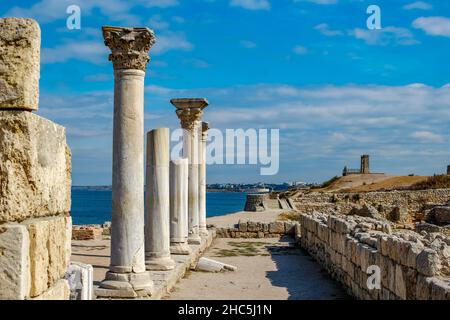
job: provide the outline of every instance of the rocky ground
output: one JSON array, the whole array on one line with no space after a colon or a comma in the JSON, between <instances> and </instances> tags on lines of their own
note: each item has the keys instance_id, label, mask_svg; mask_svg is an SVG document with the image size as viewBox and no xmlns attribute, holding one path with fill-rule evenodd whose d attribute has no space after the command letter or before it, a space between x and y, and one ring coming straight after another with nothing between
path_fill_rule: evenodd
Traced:
<instances>
[{"instance_id":1,"label":"rocky ground","mask_svg":"<svg viewBox=\"0 0 450 320\"><path fill-rule=\"evenodd\" d=\"M174 291L164 299L177 300L260 300L264 299L289 300L325 299L330 300L349 298L340 286L308 255L293 245L292 238L277 239L216 239L212 247L206 252L205 256L218 261L236 266L238 270L234 272L215 273L191 272L177 284Z\"/></svg>"}]
</instances>

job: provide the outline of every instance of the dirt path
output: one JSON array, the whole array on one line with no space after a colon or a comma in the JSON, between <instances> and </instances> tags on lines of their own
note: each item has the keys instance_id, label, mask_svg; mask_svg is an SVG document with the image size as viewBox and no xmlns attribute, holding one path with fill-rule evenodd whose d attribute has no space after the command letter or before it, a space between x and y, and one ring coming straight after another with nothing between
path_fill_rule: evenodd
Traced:
<instances>
[{"instance_id":1,"label":"dirt path","mask_svg":"<svg viewBox=\"0 0 450 320\"><path fill-rule=\"evenodd\" d=\"M336 299L347 299L348 297L340 286L329 277L312 258L293 246L292 238L280 240L276 239L216 239L214 244L204 255L219 261L237 266L239 271L234 272L216 273L192 272L177 284L174 291L164 299L179 300L185 300L189 299L196 300L249 300L254 299L258 300L265 299L277 300Z\"/></svg>"}]
</instances>

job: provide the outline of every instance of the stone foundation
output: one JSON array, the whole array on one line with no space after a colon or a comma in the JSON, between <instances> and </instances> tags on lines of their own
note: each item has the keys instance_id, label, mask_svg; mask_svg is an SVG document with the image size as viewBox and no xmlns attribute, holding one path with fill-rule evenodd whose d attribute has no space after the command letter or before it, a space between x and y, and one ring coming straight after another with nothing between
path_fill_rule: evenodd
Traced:
<instances>
[{"instance_id":1,"label":"stone foundation","mask_svg":"<svg viewBox=\"0 0 450 320\"><path fill-rule=\"evenodd\" d=\"M20 224L14 223L7 223L0 226L0 263L0 282L2 289L0 293L0 299L9 299L18 300L49 297L65 299L65 294L65 290L56 290L55 286L64 286L62 282L69 263L71 252L70 246L71 218L64 215L60 216L26 220ZM57 296L58 292L64 294L64 296Z\"/></svg>"},{"instance_id":2,"label":"stone foundation","mask_svg":"<svg viewBox=\"0 0 450 320\"><path fill-rule=\"evenodd\" d=\"M238 224L231 228L216 228L217 238L278 238L284 235L295 235L295 228L298 223L291 221L277 221L269 223L264 223L248 221L239 221Z\"/></svg>"},{"instance_id":3,"label":"stone foundation","mask_svg":"<svg viewBox=\"0 0 450 320\"><path fill-rule=\"evenodd\" d=\"M420 235L412 231L396 232L392 233L390 223L382 222L369 218L357 217L334 216L315 213L310 215L302 215L300 221L301 227L297 236L300 240L301 247L308 251L330 274L333 278L340 282L350 294L359 299L376 300L416 299L423 300L450 300L450 238L434 233ZM381 273L380 288L370 290L367 284L368 278L372 275L371 266L379 267Z\"/></svg>"},{"instance_id":4,"label":"stone foundation","mask_svg":"<svg viewBox=\"0 0 450 320\"><path fill-rule=\"evenodd\" d=\"M410 212L415 213L424 209L429 204L444 204L450 202L450 189L435 189L431 190L407 191L365 192L367 193L328 193L314 192L302 193L294 199L296 208L303 213L310 213L318 206L323 206L324 209L332 209L344 214L349 212L354 204L370 204L376 208L380 205L391 207L404 207Z\"/></svg>"},{"instance_id":5,"label":"stone foundation","mask_svg":"<svg viewBox=\"0 0 450 320\"><path fill-rule=\"evenodd\" d=\"M104 231L104 227L103 229L100 225L98 226L74 226L72 229L72 240L101 240L103 239Z\"/></svg>"},{"instance_id":6,"label":"stone foundation","mask_svg":"<svg viewBox=\"0 0 450 320\"><path fill-rule=\"evenodd\" d=\"M282 198L282 199L278 198L278 194L247 194L245 207L243 211L254 212L263 212L269 210L275 210L279 209L288 210L294 208L294 204L292 200L287 198L287 199Z\"/></svg>"},{"instance_id":7,"label":"stone foundation","mask_svg":"<svg viewBox=\"0 0 450 320\"><path fill-rule=\"evenodd\" d=\"M215 229L209 229L207 236L203 237L201 242L198 246L193 244L189 245L191 249L191 254L187 255L173 255L171 256L175 263L175 266L173 270L163 271L148 271L154 284L154 288L150 300L159 300L171 291L179 280L183 278L188 270L194 269L198 260L202 255L211 245L216 235ZM95 287L94 290L97 299L107 299L111 298L116 299L130 299L130 297L120 297L120 290L111 291L111 290Z\"/></svg>"},{"instance_id":8,"label":"stone foundation","mask_svg":"<svg viewBox=\"0 0 450 320\"><path fill-rule=\"evenodd\" d=\"M68 267L71 254L71 233L72 225L70 216L71 196L71 153L66 141L65 128L30 112L38 109L40 52L40 30L37 22L31 19L9 18L1 18L0 23L0 63L2 67L0 75L0 299L22 300L27 299L48 300L69 299L69 286L64 277Z\"/></svg>"}]
</instances>

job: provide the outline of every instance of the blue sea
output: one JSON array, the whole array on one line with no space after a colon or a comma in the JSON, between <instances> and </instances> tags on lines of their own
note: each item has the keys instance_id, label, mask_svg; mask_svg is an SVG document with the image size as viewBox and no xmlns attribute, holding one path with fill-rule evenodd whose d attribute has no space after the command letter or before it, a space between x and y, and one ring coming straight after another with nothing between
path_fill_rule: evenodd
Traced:
<instances>
[{"instance_id":1,"label":"blue sea","mask_svg":"<svg viewBox=\"0 0 450 320\"><path fill-rule=\"evenodd\" d=\"M101 224L107 221L111 221L111 190L72 189L72 209L71 214L73 219L73 223L77 225L92 224ZM226 214L243 210L245 205L246 197L246 193L222 192L214 192L210 193L207 193L207 217L224 215Z\"/></svg>"}]
</instances>

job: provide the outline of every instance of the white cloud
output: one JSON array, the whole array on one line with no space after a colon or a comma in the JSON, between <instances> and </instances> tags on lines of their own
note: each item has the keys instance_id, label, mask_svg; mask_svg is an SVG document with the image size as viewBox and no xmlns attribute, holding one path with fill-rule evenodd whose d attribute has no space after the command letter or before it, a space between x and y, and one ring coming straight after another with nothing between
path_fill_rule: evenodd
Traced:
<instances>
[{"instance_id":1,"label":"white cloud","mask_svg":"<svg viewBox=\"0 0 450 320\"><path fill-rule=\"evenodd\" d=\"M403 8L406 10L416 10L414 9L421 10L430 10L434 7L430 4L422 1L417 1L412 3L404 5Z\"/></svg>"},{"instance_id":2,"label":"white cloud","mask_svg":"<svg viewBox=\"0 0 450 320\"><path fill-rule=\"evenodd\" d=\"M139 3L143 3L144 5L145 6L149 8L166 8L175 6L179 5L179 2L176 0L146 0L142 1L139 1Z\"/></svg>"},{"instance_id":3,"label":"white cloud","mask_svg":"<svg viewBox=\"0 0 450 320\"><path fill-rule=\"evenodd\" d=\"M160 54L165 52L174 50L189 51L193 49L194 45L186 39L185 33L180 32L166 32L156 37L158 38L155 46L151 49L154 54Z\"/></svg>"},{"instance_id":4,"label":"white cloud","mask_svg":"<svg viewBox=\"0 0 450 320\"><path fill-rule=\"evenodd\" d=\"M432 87L419 83L403 86L356 85L303 87L265 84L219 88L200 88L180 89L146 85L146 129L154 128L156 122L159 127L179 128L179 122L169 101L174 96L205 96L211 101L212 106L205 111L204 119L218 129L235 128L280 128L280 146L281 172L286 169L286 180L293 175L301 175L302 167L310 167L311 179L319 179L334 175L353 159L357 162L360 154L367 152L373 156L376 170L397 174L432 174L439 171L450 158L450 138L448 126L450 119L450 85ZM95 155L99 155L99 167L110 161L111 144L113 93L112 89L106 92L81 93L73 96L54 96L42 91L41 114L67 127L69 135L69 142L74 152L74 163L76 176L88 169L79 164L94 155L86 155L77 150L92 147ZM232 179L252 177L236 168L212 168ZM111 172L105 172L105 179L109 179ZM327 170L323 169L323 162L328 163ZM108 151L100 155L99 150Z\"/></svg>"},{"instance_id":5,"label":"white cloud","mask_svg":"<svg viewBox=\"0 0 450 320\"><path fill-rule=\"evenodd\" d=\"M157 14L159 15L154 15L149 19L148 23L148 27L152 29L160 30L169 28L169 23L166 21L162 19L161 15Z\"/></svg>"},{"instance_id":6,"label":"white cloud","mask_svg":"<svg viewBox=\"0 0 450 320\"><path fill-rule=\"evenodd\" d=\"M294 47L293 50L294 53L300 55L306 55L308 53L308 49L306 47L299 45L298 45Z\"/></svg>"},{"instance_id":7,"label":"white cloud","mask_svg":"<svg viewBox=\"0 0 450 320\"><path fill-rule=\"evenodd\" d=\"M415 39L411 31L405 28L395 27L391 26L378 30L372 30L357 28L349 32L349 34L357 39L363 40L369 45L377 45L381 46L394 45L413 45L421 43Z\"/></svg>"},{"instance_id":8,"label":"white cloud","mask_svg":"<svg viewBox=\"0 0 450 320\"><path fill-rule=\"evenodd\" d=\"M71 40L53 48L42 48L41 63L46 64L58 63L65 62L72 59L98 64L106 63L108 60L108 50L104 44L100 41L75 41Z\"/></svg>"},{"instance_id":9,"label":"white cloud","mask_svg":"<svg viewBox=\"0 0 450 320\"><path fill-rule=\"evenodd\" d=\"M250 49L256 48L256 46L257 46L255 42L247 40L241 40L240 43L241 46L245 48Z\"/></svg>"},{"instance_id":10,"label":"white cloud","mask_svg":"<svg viewBox=\"0 0 450 320\"><path fill-rule=\"evenodd\" d=\"M421 29L426 32L426 34L433 36L439 36L450 37L450 18L444 17L421 17L416 19L413 23L413 27L417 29Z\"/></svg>"},{"instance_id":11,"label":"white cloud","mask_svg":"<svg viewBox=\"0 0 450 320\"><path fill-rule=\"evenodd\" d=\"M64 20L67 18L66 9L69 5L78 5L81 10L82 17L89 16L94 12L94 9L99 9L102 14L106 16L112 21L128 24L142 24L140 16L129 13L132 8L139 6L150 8L166 8L176 6L180 3L176 0L95 0L42 0L29 7L22 7L16 6L9 10L4 16L27 17L34 18L40 23L46 23L58 20Z\"/></svg>"},{"instance_id":12,"label":"white cloud","mask_svg":"<svg viewBox=\"0 0 450 320\"><path fill-rule=\"evenodd\" d=\"M270 2L267 0L231 0L230 5L230 6L239 7L250 10L270 10L271 8Z\"/></svg>"},{"instance_id":13,"label":"white cloud","mask_svg":"<svg viewBox=\"0 0 450 320\"><path fill-rule=\"evenodd\" d=\"M412 138L420 140L422 142L430 142L439 143L444 142L444 140L443 136L439 135L429 131L417 131L411 134L411 136Z\"/></svg>"},{"instance_id":14,"label":"white cloud","mask_svg":"<svg viewBox=\"0 0 450 320\"><path fill-rule=\"evenodd\" d=\"M321 5L325 5L334 4L338 3L338 0L294 0L294 3L301 2L309 2Z\"/></svg>"},{"instance_id":15,"label":"white cloud","mask_svg":"<svg viewBox=\"0 0 450 320\"><path fill-rule=\"evenodd\" d=\"M183 60L183 64L184 63L191 66L195 68L203 69L205 68L209 68L210 66L211 65L207 62L201 59L198 59L194 58L192 59L187 59Z\"/></svg>"},{"instance_id":16,"label":"white cloud","mask_svg":"<svg viewBox=\"0 0 450 320\"><path fill-rule=\"evenodd\" d=\"M339 30L334 30L330 29L329 25L325 23L323 23L314 27L314 29L319 31L321 33L326 36L336 36L343 35L343 32Z\"/></svg>"}]
</instances>

